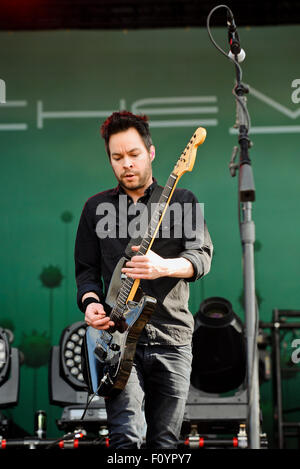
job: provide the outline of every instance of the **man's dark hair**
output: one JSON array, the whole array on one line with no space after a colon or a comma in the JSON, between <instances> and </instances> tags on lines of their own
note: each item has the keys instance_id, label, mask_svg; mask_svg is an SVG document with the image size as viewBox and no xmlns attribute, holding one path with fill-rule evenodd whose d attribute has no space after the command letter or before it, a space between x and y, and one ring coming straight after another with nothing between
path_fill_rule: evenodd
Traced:
<instances>
[{"instance_id":1,"label":"man's dark hair","mask_svg":"<svg viewBox=\"0 0 300 469\"><path fill-rule=\"evenodd\" d=\"M149 151L152 144L152 141L149 129L148 118L146 115L136 115L131 113L127 111L122 111L118 112L114 112L110 117L108 117L102 125L100 130L101 134L105 141L105 145L106 151L110 159L109 145L108 145L110 136L119 132L127 130L132 127L136 129L140 135L148 151Z\"/></svg>"}]
</instances>

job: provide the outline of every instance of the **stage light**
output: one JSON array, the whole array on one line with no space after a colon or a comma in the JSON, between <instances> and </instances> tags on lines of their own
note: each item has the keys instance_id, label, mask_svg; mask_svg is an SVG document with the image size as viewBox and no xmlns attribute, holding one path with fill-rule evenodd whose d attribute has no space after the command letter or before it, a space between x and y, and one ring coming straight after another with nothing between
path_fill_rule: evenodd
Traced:
<instances>
[{"instance_id":1,"label":"stage light","mask_svg":"<svg viewBox=\"0 0 300 469\"><path fill-rule=\"evenodd\" d=\"M49 372L49 391L50 403L61 406L72 404L85 403L87 398L87 389L82 372L81 365L81 350L82 342L86 329L86 322L80 321L71 325L64 329L61 335L59 346L53 346L51 350Z\"/></svg>"},{"instance_id":2,"label":"stage light","mask_svg":"<svg viewBox=\"0 0 300 469\"><path fill-rule=\"evenodd\" d=\"M19 352L16 348L12 348L10 344L13 339L12 333L6 329L0 328L0 406L1 408L13 406L18 403L19 391L19 373L20 363Z\"/></svg>"},{"instance_id":3,"label":"stage light","mask_svg":"<svg viewBox=\"0 0 300 469\"><path fill-rule=\"evenodd\" d=\"M246 376L246 342L244 334L243 324L237 315L233 311L231 303L226 299L218 297L211 297L202 302L198 312L195 317L195 325L193 337L193 357L191 379L191 383L195 388L208 393L220 394L232 391L243 384Z\"/></svg>"},{"instance_id":4,"label":"stage light","mask_svg":"<svg viewBox=\"0 0 300 469\"><path fill-rule=\"evenodd\" d=\"M7 340L4 339L3 334L1 334L0 337L0 385L6 376L9 363L9 359L8 361L9 356L8 349L9 345Z\"/></svg>"},{"instance_id":5,"label":"stage light","mask_svg":"<svg viewBox=\"0 0 300 469\"><path fill-rule=\"evenodd\" d=\"M97 434L106 427L107 419L104 398L97 396L91 397L89 394L89 388L86 383L85 369L82 359L81 351L87 326L85 322L80 321L71 325L64 329L61 335L59 346L53 346L51 350L49 372L49 397L50 403L56 405L64 407L61 419L57 419L57 425L60 430L71 431L80 427ZM89 401L88 410L86 413L86 406Z\"/></svg>"},{"instance_id":6,"label":"stage light","mask_svg":"<svg viewBox=\"0 0 300 469\"><path fill-rule=\"evenodd\" d=\"M61 344L61 361L64 373L70 383L80 387L84 386L86 388L82 371L81 366L81 349L83 338L85 334L86 330L86 324L81 322L74 324L66 329L63 334Z\"/></svg>"}]
</instances>

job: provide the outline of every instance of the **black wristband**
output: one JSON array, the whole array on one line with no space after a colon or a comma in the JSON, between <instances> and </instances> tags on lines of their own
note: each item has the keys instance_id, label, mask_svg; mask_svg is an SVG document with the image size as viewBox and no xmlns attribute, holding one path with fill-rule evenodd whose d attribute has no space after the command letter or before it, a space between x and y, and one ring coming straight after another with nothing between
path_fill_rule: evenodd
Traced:
<instances>
[{"instance_id":1,"label":"black wristband","mask_svg":"<svg viewBox=\"0 0 300 469\"><path fill-rule=\"evenodd\" d=\"M83 308L83 312L85 312L88 305L92 303L100 303L100 301L93 297L88 297L82 302Z\"/></svg>"}]
</instances>

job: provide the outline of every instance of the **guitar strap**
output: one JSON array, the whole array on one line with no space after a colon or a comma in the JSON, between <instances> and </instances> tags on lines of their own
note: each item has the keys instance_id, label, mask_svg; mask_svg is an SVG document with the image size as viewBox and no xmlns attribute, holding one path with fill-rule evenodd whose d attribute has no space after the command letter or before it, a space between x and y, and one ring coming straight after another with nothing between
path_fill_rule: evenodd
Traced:
<instances>
[{"instance_id":1,"label":"guitar strap","mask_svg":"<svg viewBox=\"0 0 300 469\"><path fill-rule=\"evenodd\" d=\"M131 248L134 245L139 245L143 238L140 233L137 229L135 233L130 240L124 252L123 258L121 257L116 266L113 273L108 290L105 302L111 307L113 307L116 301L120 288L122 280L122 274L121 270L126 262L135 254ZM151 214L154 212L151 209L152 204L157 204L161 195L163 188L157 185L156 185L141 215L140 220L140 226L148 226L151 219Z\"/></svg>"}]
</instances>

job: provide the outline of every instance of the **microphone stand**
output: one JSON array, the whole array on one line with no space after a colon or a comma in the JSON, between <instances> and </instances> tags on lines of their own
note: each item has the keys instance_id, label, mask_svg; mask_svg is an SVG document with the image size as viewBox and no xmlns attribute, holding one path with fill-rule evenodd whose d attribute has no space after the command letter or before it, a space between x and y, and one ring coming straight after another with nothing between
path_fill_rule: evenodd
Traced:
<instances>
[{"instance_id":1,"label":"microphone stand","mask_svg":"<svg viewBox=\"0 0 300 469\"><path fill-rule=\"evenodd\" d=\"M236 76L236 84L233 91L236 98L237 114L235 127L239 129L238 141L240 146L239 157L239 164L234 162L238 152L238 147L234 147L233 154L229 166L232 177L236 175L236 170L239 170L238 187L240 233L242 245L243 265L244 301L246 338L247 346L247 373L248 395L248 421L249 447L253 449L260 449L260 398L259 387L257 333L258 319L258 312L255 289L254 247L255 239L255 227L252 217L252 203L255 199L255 190L251 162L249 156L249 148L252 146L248 136L248 129L249 123L247 117L248 115L246 105L247 98L244 95L249 92L247 88L241 81L241 69L235 62ZM242 208L242 218L241 215L241 206ZM235 59L237 63L237 55Z\"/></svg>"}]
</instances>

